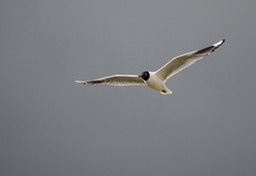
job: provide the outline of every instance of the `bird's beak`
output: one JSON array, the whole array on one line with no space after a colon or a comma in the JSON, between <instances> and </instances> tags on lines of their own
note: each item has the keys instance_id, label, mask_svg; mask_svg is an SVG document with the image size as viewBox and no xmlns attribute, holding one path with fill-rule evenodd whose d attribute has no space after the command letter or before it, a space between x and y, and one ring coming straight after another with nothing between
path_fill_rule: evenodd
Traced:
<instances>
[{"instance_id":1,"label":"bird's beak","mask_svg":"<svg viewBox=\"0 0 256 176\"><path fill-rule=\"evenodd\" d=\"M142 77L142 75L138 75L138 77Z\"/></svg>"}]
</instances>

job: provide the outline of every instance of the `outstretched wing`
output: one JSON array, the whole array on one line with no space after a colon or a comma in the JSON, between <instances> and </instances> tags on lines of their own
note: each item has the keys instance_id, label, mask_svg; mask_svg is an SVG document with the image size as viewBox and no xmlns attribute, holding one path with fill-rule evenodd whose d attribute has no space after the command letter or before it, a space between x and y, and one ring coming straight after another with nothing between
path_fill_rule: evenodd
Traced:
<instances>
[{"instance_id":1,"label":"outstretched wing","mask_svg":"<svg viewBox=\"0 0 256 176\"><path fill-rule=\"evenodd\" d=\"M203 49L198 50L183 54L174 58L158 70L156 71L156 75L161 79L166 81L168 79L177 73L181 71L187 67L191 65L197 61L210 54L211 53L225 42L225 39L222 40L210 46Z\"/></svg>"},{"instance_id":2,"label":"outstretched wing","mask_svg":"<svg viewBox=\"0 0 256 176\"><path fill-rule=\"evenodd\" d=\"M141 78L136 75L111 75L113 76L108 76L92 80L85 81L81 81L77 80L75 81L76 83L87 84L105 84L115 86L126 86L141 85L145 85L145 84L142 78Z\"/></svg>"}]
</instances>

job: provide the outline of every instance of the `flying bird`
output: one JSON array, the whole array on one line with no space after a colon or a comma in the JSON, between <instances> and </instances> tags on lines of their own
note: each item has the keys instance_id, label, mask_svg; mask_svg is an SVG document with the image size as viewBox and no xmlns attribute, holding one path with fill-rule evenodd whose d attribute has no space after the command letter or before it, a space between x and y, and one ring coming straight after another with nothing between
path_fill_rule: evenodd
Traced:
<instances>
[{"instance_id":1,"label":"flying bird","mask_svg":"<svg viewBox=\"0 0 256 176\"><path fill-rule=\"evenodd\" d=\"M115 86L125 86L142 85L146 85L151 88L159 92L164 95L171 94L172 92L165 84L168 79L177 73L181 71L194 63L199 60L200 60L211 53L225 42L225 39L222 40L208 47L183 54L173 58L167 63L159 69L158 70L153 72L151 71L143 71L140 75L136 75L118 74L104 77L92 80L82 81L78 80L74 81L77 83L84 84L90 84L94 85L99 84L105 84Z\"/></svg>"}]
</instances>

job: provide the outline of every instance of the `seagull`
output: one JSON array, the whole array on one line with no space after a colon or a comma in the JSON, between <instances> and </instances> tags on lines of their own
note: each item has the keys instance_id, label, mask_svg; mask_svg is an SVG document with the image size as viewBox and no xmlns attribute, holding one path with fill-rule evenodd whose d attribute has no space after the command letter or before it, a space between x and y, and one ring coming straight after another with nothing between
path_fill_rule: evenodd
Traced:
<instances>
[{"instance_id":1,"label":"seagull","mask_svg":"<svg viewBox=\"0 0 256 176\"><path fill-rule=\"evenodd\" d=\"M77 83L84 84L96 85L97 84L105 84L115 86L125 86L142 85L146 85L151 88L159 92L164 95L167 95L172 93L172 92L165 84L168 79L177 73L181 71L194 63L199 60L210 54L216 49L222 45L225 41L225 39L222 40L208 47L190 52L177 56L172 59L158 70L153 72L151 71L144 71L139 75L118 74L104 77L92 80L82 81L78 80L74 81Z\"/></svg>"}]
</instances>

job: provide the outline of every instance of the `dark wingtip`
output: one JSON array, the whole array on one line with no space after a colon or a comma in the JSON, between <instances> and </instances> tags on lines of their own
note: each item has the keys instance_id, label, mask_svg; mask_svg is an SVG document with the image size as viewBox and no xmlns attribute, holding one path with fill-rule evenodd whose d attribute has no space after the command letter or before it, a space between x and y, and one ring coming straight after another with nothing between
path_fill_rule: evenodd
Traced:
<instances>
[{"instance_id":1,"label":"dark wingtip","mask_svg":"<svg viewBox=\"0 0 256 176\"><path fill-rule=\"evenodd\" d=\"M197 51L195 54L204 54L208 52L208 54L207 55L215 51L215 49L216 49L222 45L225 41L225 39L223 39L218 42L210 46L203 49Z\"/></svg>"},{"instance_id":2,"label":"dark wingtip","mask_svg":"<svg viewBox=\"0 0 256 176\"><path fill-rule=\"evenodd\" d=\"M222 44L227 40L225 38L220 41L222 41L221 45Z\"/></svg>"},{"instance_id":3,"label":"dark wingtip","mask_svg":"<svg viewBox=\"0 0 256 176\"><path fill-rule=\"evenodd\" d=\"M85 84L101 84L105 82L105 80L101 79L103 80L100 79L98 80L91 80L86 82Z\"/></svg>"}]
</instances>

